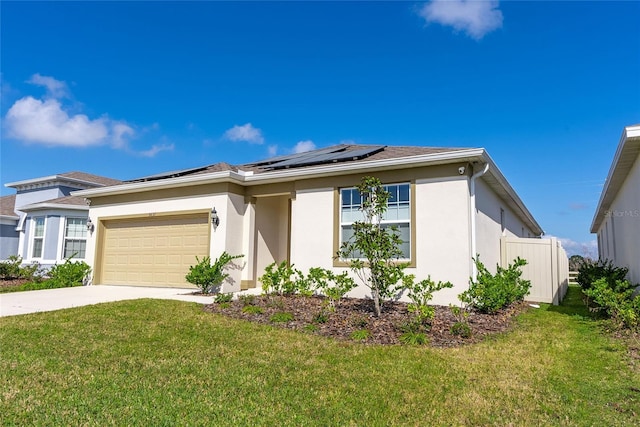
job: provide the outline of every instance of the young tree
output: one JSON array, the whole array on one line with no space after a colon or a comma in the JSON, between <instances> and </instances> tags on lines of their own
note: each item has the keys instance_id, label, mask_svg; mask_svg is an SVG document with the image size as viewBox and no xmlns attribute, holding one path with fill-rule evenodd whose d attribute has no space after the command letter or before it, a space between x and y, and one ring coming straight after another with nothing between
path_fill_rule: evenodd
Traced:
<instances>
[{"instance_id":1,"label":"young tree","mask_svg":"<svg viewBox=\"0 0 640 427\"><path fill-rule=\"evenodd\" d=\"M376 316L381 316L381 300L387 299L394 295L401 287L397 284L403 278L403 270L409 265L398 261L402 253L400 246L402 242L396 227L385 227L381 222L386 211L390 194L376 177L363 177L361 183L357 188L361 196L361 205L360 209L363 214L363 220L353 223L353 237L348 241L343 242L336 256L347 261L349 266L371 290Z\"/></svg>"}]
</instances>

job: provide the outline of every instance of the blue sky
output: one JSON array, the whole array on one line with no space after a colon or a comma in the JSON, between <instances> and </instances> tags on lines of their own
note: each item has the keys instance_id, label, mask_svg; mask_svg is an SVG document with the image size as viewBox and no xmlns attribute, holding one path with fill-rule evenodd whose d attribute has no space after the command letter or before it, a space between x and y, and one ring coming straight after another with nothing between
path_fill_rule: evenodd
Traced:
<instances>
[{"instance_id":1,"label":"blue sky","mask_svg":"<svg viewBox=\"0 0 640 427\"><path fill-rule=\"evenodd\" d=\"M350 141L363 144L485 147L548 235L559 236L569 252L581 254L595 247L595 237L588 232L591 220L623 127L640 122L640 38L637 33L640 2L519 2L475 2L461 0L430 2L69 2L1 2L1 183L76 170L122 179L219 162L242 163L280 154ZM2 185L2 195L13 192Z\"/></svg>"}]
</instances>

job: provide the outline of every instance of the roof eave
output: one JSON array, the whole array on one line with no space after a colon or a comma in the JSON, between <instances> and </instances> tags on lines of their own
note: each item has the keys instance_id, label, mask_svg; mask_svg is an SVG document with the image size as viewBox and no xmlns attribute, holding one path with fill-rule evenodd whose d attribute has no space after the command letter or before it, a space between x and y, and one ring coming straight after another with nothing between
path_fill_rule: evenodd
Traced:
<instances>
[{"instance_id":1,"label":"roof eave","mask_svg":"<svg viewBox=\"0 0 640 427\"><path fill-rule=\"evenodd\" d=\"M382 170L404 165L429 165L467 160L481 156L485 149L471 149L458 151L380 160L365 160L356 162L287 169L260 173L225 171L179 177L150 181L123 184L119 185L85 190L74 191L70 194L89 198L141 192L167 188L175 188L198 184L204 184L222 182L234 182L240 185L250 185L254 183L266 184L292 180L300 178L313 178L319 176L331 176L353 171Z\"/></svg>"},{"instance_id":2,"label":"roof eave","mask_svg":"<svg viewBox=\"0 0 640 427\"><path fill-rule=\"evenodd\" d=\"M88 211L90 206L86 205L65 204L57 203L51 203L43 202L41 203L36 203L20 207L20 211L28 212L32 211L41 210L53 209L58 210L81 210Z\"/></svg>"},{"instance_id":3,"label":"roof eave","mask_svg":"<svg viewBox=\"0 0 640 427\"><path fill-rule=\"evenodd\" d=\"M633 154L634 151L640 152L640 125L632 125L624 128L612 162L597 206L594 215L590 229L591 233L597 233L601 225L605 215L620 188L620 184L624 179L630 170L620 171L617 167L621 157L628 153ZM632 148L632 144L638 145Z\"/></svg>"},{"instance_id":4,"label":"roof eave","mask_svg":"<svg viewBox=\"0 0 640 427\"><path fill-rule=\"evenodd\" d=\"M8 183L5 184L5 187L12 188L16 188L35 184L44 183L51 181L61 181L80 184L87 186L102 187L106 186L105 184L99 183L92 181L75 178L71 177L67 177L63 175L52 175L50 176L42 177L30 179Z\"/></svg>"},{"instance_id":5,"label":"roof eave","mask_svg":"<svg viewBox=\"0 0 640 427\"><path fill-rule=\"evenodd\" d=\"M148 181L128 183L112 186L91 189L72 191L70 195L89 198L115 195L136 193L160 189L172 188L176 188L198 184L205 184L229 181L238 182L242 182L242 174L231 171L223 171L204 174L193 175Z\"/></svg>"}]
</instances>

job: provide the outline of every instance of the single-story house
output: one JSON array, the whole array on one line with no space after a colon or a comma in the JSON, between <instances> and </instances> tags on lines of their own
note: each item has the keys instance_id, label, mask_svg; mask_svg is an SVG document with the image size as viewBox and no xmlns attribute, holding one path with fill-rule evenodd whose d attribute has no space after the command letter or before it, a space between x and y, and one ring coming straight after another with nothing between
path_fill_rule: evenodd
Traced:
<instances>
[{"instance_id":1,"label":"single-story house","mask_svg":"<svg viewBox=\"0 0 640 427\"><path fill-rule=\"evenodd\" d=\"M635 284L640 284L640 124L626 127L623 131L600 198L591 226L591 233L597 233L599 259L610 260L617 266L629 268L628 279Z\"/></svg>"},{"instance_id":2,"label":"single-story house","mask_svg":"<svg viewBox=\"0 0 640 427\"><path fill-rule=\"evenodd\" d=\"M16 189L16 194L2 197L2 236L2 260L14 255L20 255L25 263L39 262L45 268L61 262L72 256L76 259L84 259L86 247L87 222L89 207L84 198L70 195L72 191L101 187L122 183L122 181L81 172L68 172L54 175L8 183L4 186Z\"/></svg>"},{"instance_id":3,"label":"single-story house","mask_svg":"<svg viewBox=\"0 0 640 427\"><path fill-rule=\"evenodd\" d=\"M398 226L404 243L402 249L410 271L420 279L430 275L434 280L452 281L454 288L441 291L433 298L436 304L456 303L458 294L466 288L475 266L471 259L478 253L489 269L500 263L500 236L539 237L544 232L484 149L348 145L338 145L304 153L281 156L239 166L224 163L146 177L112 186L78 191L73 194L90 200L90 220L97 227L87 237L86 260L93 266L93 284L190 287L184 277L198 256L218 257L223 251L245 255L221 291L231 292L260 287L258 279L269 264L286 260L304 272L313 267L329 268L338 272L346 270L345 262L334 257L342 241L350 237L352 223L358 218L359 196L354 188L364 175L380 178L392 194L384 222ZM367 288L360 286L350 296L367 296Z\"/></svg>"}]
</instances>

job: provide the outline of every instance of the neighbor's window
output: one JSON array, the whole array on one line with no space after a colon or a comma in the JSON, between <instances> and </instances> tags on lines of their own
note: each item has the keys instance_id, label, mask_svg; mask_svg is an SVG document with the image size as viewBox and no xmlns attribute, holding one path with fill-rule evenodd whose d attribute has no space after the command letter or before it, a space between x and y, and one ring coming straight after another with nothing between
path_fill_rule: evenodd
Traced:
<instances>
[{"instance_id":1,"label":"neighbor's window","mask_svg":"<svg viewBox=\"0 0 640 427\"><path fill-rule=\"evenodd\" d=\"M72 256L75 258L84 259L85 257L87 230L87 218L66 218L63 253L63 258L68 258Z\"/></svg>"},{"instance_id":2,"label":"neighbor's window","mask_svg":"<svg viewBox=\"0 0 640 427\"><path fill-rule=\"evenodd\" d=\"M44 233L45 223L45 217L36 217L32 219L34 223L33 228L32 253L32 258L42 258L43 248Z\"/></svg>"},{"instance_id":3,"label":"neighbor's window","mask_svg":"<svg viewBox=\"0 0 640 427\"><path fill-rule=\"evenodd\" d=\"M390 193L390 197L388 201L388 208L381 221L383 227L395 226L399 232L400 238L403 242L400 246L402 253L402 258L407 259L411 259L411 230L410 187L409 183L393 184L384 186L385 190ZM359 192L356 188L346 188L340 190L341 207L340 216L340 244L352 238L353 234L353 223L357 221L362 221L364 218L360 210L362 198Z\"/></svg>"}]
</instances>

